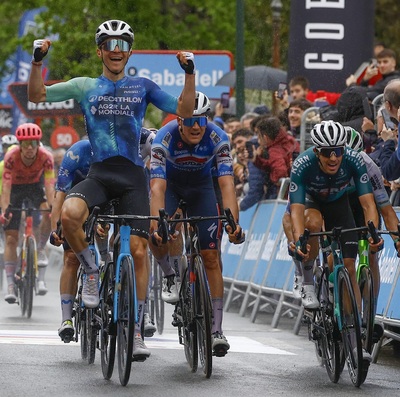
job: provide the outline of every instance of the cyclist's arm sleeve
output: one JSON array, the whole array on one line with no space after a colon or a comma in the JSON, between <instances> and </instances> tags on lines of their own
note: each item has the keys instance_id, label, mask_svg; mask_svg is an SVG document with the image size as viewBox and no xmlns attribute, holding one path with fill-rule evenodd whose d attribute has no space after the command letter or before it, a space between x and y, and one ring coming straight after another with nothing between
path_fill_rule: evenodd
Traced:
<instances>
[{"instance_id":1,"label":"cyclist's arm sleeve","mask_svg":"<svg viewBox=\"0 0 400 397\"><path fill-rule=\"evenodd\" d=\"M70 99L74 99L80 102L82 93L83 92L82 88L87 78L83 77L78 77L65 82L56 83L50 86L46 86L46 102L59 102L64 101Z\"/></svg>"}]
</instances>

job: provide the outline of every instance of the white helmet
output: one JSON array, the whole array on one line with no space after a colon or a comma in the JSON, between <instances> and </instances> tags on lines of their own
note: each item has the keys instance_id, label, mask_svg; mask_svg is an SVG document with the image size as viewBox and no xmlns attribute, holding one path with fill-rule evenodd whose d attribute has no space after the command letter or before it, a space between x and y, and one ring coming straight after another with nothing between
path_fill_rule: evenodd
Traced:
<instances>
[{"instance_id":1,"label":"white helmet","mask_svg":"<svg viewBox=\"0 0 400 397\"><path fill-rule=\"evenodd\" d=\"M362 151L363 149L363 139L360 133L356 130L349 126L345 126L344 128L345 128L347 135L347 145L356 151Z\"/></svg>"},{"instance_id":2,"label":"white helmet","mask_svg":"<svg viewBox=\"0 0 400 397\"><path fill-rule=\"evenodd\" d=\"M206 113L211 110L210 102L209 98L204 94L202 92L196 91L195 104L195 108L193 114L193 116L198 116Z\"/></svg>"},{"instance_id":3,"label":"white helmet","mask_svg":"<svg viewBox=\"0 0 400 397\"><path fill-rule=\"evenodd\" d=\"M345 128L339 123L331 120L327 120L315 125L310 133L313 144L318 148L325 147L337 147L346 145L346 138L347 134Z\"/></svg>"},{"instance_id":4,"label":"white helmet","mask_svg":"<svg viewBox=\"0 0 400 397\"><path fill-rule=\"evenodd\" d=\"M2 146L3 145L7 145L12 146L10 145L18 144L18 140L15 135L11 134L7 134L9 135L4 135L1 139Z\"/></svg>"},{"instance_id":5,"label":"white helmet","mask_svg":"<svg viewBox=\"0 0 400 397\"><path fill-rule=\"evenodd\" d=\"M126 22L119 20L108 20L110 21L103 22L98 28L95 35L95 40L98 47L107 39L111 37L120 37L125 39L132 46L134 39L134 33L132 29Z\"/></svg>"}]
</instances>

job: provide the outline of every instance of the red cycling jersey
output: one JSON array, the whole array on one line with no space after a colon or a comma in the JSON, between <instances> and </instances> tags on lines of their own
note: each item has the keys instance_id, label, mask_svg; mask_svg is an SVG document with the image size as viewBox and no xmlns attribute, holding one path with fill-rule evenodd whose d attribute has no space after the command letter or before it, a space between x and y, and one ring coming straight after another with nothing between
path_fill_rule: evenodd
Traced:
<instances>
[{"instance_id":1,"label":"red cycling jersey","mask_svg":"<svg viewBox=\"0 0 400 397\"><path fill-rule=\"evenodd\" d=\"M12 185L32 184L40 182L42 175L44 175L44 186L54 185L55 181L54 170L54 162L52 154L42 147L39 147L36 158L32 165L27 166L23 163L19 146L16 146L7 152L4 159L3 184L3 190L7 185L10 189Z\"/></svg>"}]
</instances>

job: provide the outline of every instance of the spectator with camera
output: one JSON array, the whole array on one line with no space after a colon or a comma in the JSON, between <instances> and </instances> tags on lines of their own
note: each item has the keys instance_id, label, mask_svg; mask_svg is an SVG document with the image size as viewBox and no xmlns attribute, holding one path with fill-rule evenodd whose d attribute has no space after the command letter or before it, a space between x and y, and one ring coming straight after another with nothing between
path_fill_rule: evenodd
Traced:
<instances>
[{"instance_id":1,"label":"spectator with camera","mask_svg":"<svg viewBox=\"0 0 400 397\"><path fill-rule=\"evenodd\" d=\"M246 176L247 180L243 181L244 184L242 196L238 198L240 212L246 210L254 205L264 198L265 192L264 186L269 176L263 171L255 166L249 159L254 157L253 152L259 144L251 129L241 128L233 133L231 143L232 141L232 147L236 154L236 162L241 164L244 168L242 170Z\"/></svg>"},{"instance_id":2,"label":"spectator with camera","mask_svg":"<svg viewBox=\"0 0 400 397\"><path fill-rule=\"evenodd\" d=\"M361 86L366 88L368 98L372 101L377 96L383 93L386 86L391 80L400 78L400 71L396 69L397 63L395 51L388 48L385 48L376 55L376 63L373 59L367 68L363 79L360 84ZM369 80L380 73L383 77L373 85L369 86ZM352 75L346 81L347 86L355 85L357 82L356 78Z\"/></svg>"},{"instance_id":3,"label":"spectator with camera","mask_svg":"<svg viewBox=\"0 0 400 397\"><path fill-rule=\"evenodd\" d=\"M256 167L269 174L267 198L273 199L277 197L278 190L281 178L289 177L291 167L293 160L300 153L300 146L297 140L285 130L277 117L265 117L259 119L254 127L258 137L259 146L255 151L253 157L249 157Z\"/></svg>"}]
</instances>

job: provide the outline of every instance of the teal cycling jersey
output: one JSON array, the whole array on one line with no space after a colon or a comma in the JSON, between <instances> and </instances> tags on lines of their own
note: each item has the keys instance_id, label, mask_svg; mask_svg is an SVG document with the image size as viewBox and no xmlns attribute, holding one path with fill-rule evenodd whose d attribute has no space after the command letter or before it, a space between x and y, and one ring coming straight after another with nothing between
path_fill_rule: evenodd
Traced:
<instances>
[{"instance_id":1,"label":"teal cycling jersey","mask_svg":"<svg viewBox=\"0 0 400 397\"><path fill-rule=\"evenodd\" d=\"M156 84L149 79L136 77L136 78L126 76L115 83L102 75L98 78L80 77L46 87L46 102L58 102L73 99L79 103L84 116L86 129L93 152L93 162L100 162L109 158L119 156L125 157L138 166L144 166L143 160L140 154L140 148L141 128L148 104L152 104L165 112L176 114L178 103L178 99L164 91Z\"/></svg>"},{"instance_id":2,"label":"teal cycling jersey","mask_svg":"<svg viewBox=\"0 0 400 397\"><path fill-rule=\"evenodd\" d=\"M306 194L310 195L314 200L322 202L332 202L337 200L348 192L349 183L353 178L358 197L372 192L372 189L367 172L365 163L361 155L357 152L350 148L346 147L338 172L334 175L330 175L323 172L320 167L318 158L311 147L305 151L297 158L293 164L291 173L290 194L290 204L305 204Z\"/></svg>"}]
</instances>

